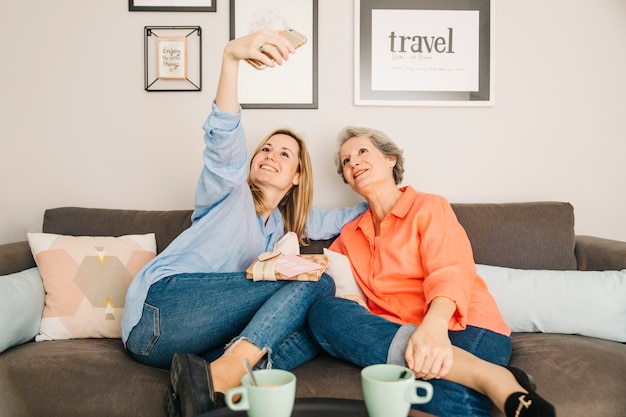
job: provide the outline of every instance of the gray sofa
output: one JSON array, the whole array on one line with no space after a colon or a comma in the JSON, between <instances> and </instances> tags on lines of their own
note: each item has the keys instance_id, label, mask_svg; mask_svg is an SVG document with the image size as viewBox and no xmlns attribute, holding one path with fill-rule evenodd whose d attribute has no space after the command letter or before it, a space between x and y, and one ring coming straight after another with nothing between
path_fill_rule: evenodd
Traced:
<instances>
[{"instance_id":1,"label":"gray sofa","mask_svg":"<svg viewBox=\"0 0 626 417\"><path fill-rule=\"evenodd\" d=\"M11 348L0 354L0 416L22 417L83 416L103 417L164 416L163 398L168 382L169 372L136 363L128 356L119 339L77 339L26 343ZM524 269L567 270L626 270L626 243L587 236L574 236L574 209L569 203L540 202L503 204L452 204L469 236L477 263ZM626 413L626 344L579 335L535 333L514 333L511 365L520 367L535 377L541 394L555 405L559 416L578 417L623 417ZM67 207L46 210L43 220L43 232L72 235L112 236L155 232L159 252L183 230L189 226L190 211L148 211L78 208ZM320 397L361 398L359 368L322 354L294 371L298 378L297 393L298 397ZM23 242L0 245L0 276L36 266L27 243ZM303 252L319 253L331 242L312 242Z\"/></svg>"}]
</instances>

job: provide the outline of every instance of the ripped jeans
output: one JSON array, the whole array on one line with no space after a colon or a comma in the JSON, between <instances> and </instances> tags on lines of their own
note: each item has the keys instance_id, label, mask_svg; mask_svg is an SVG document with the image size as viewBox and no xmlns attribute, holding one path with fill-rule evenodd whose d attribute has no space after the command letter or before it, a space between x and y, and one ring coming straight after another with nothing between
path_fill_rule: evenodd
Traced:
<instances>
[{"instance_id":1,"label":"ripped jeans","mask_svg":"<svg viewBox=\"0 0 626 417\"><path fill-rule=\"evenodd\" d=\"M271 367L290 370L314 358L319 351L306 326L308 311L311 305L323 297L334 294L335 288L333 279L324 273L318 282L285 281L269 282L253 282L242 273L199 273L175 275L161 280L152 285L147 296L140 321L131 331L125 347L137 361L152 366L169 369L173 355L178 352L193 353L210 362L222 355L229 344L243 338L260 348L268 347L268 355L257 364L256 368Z\"/></svg>"}]
</instances>

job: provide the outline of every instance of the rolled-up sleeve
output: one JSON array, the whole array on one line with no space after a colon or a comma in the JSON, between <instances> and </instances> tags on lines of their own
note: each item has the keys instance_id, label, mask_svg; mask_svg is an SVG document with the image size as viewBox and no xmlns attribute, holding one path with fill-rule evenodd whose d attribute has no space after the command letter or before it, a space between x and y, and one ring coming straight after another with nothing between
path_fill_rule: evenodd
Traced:
<instances>
[{"instance_id":1,"label":"rolled-up sleeve","mask_svg":"<svg viewBox=\"0 0 626 417\"><path fill-rule=\"evenodd\" d=\"M453 318L462 329L466 326L476 274L471 245L465 231L459 223L449 203L443 198L433 198L427 210L422 210L418 218L421 237L420 250L424 272L424 281L423 285L425 300L427 307L436 297L447 297L456 303L456 312Z\"/></svg>"}]
</instances>

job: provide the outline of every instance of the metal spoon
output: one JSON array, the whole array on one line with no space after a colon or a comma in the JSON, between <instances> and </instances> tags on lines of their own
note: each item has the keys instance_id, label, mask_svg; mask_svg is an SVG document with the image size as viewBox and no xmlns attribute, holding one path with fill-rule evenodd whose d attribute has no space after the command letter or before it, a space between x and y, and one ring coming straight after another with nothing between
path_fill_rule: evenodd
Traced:
<instances>
[{"instance_id":1,"label":"metal spoon","mask_svg":"<svg viewBox=\"0 0 626 417\"><path fill-rule=\"evenodd\" d=\"M246 357L244 360L244 366L249 376L253 386L257 386L257 383L252 370L249 360Z\"/></svg>"}]
</instances>

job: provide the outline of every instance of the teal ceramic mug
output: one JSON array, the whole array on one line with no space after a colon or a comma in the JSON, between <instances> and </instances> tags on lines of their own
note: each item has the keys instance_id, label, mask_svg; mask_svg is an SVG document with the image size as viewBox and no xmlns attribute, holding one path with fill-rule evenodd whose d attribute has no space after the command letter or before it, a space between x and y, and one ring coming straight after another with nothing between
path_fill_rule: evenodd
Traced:
<instances>
[{"instance_id":1,"label":"teal ceramic mug","mask_svg":"<svg viewBox=\"0 0 626 417\"><path fill-rule=\"evenodd\" d=\"M296 379L294 374L284 370L270 369L252 371L258 386L253 385L249 375L246 375L242 378L240 386L228 390L225 396L226 403L229 408L236 411L246 411L249 417L290 417L295 403ZM234 400L239 396L239 400Z\"/></svg>"},{"instance_id":2,"label":"teal ceramic mug","mask_svg":"<svg viewBox=\"0 0 626 417\"><path fill-rule=\"evenodd\" d=\"M364 398L369 417L406 417L412 404L424 404L431 400L433 392L433 387L429 382L415 379L413 372L405 367L389 364L379 364L366 367L361 372L361 379Z\"/></svg>"}]
</instances>

